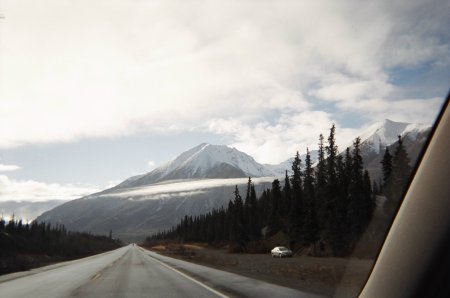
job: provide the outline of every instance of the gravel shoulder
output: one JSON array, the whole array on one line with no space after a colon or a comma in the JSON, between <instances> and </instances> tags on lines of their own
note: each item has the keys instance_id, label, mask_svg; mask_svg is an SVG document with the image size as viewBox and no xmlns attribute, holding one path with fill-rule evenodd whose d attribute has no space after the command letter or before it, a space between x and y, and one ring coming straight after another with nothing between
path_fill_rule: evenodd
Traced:
<instances>
[{"instance_id":1,"label":"gravel shoulder","mask_svg":"<svg viewBox=\"0 0 450 298\"><path fill-rule=\"evenodd\" d=\"M366 279L373 265L373 260L350 258L322 258L306 256L295 256L291 258L273 258L268 254L229 253L224 249L218 249L199 244L167 244L148 247L144 247L164 255L226 271L257 279L278 285L326 296L351 297L357 296Z\"/></svg>"}]
</instances>

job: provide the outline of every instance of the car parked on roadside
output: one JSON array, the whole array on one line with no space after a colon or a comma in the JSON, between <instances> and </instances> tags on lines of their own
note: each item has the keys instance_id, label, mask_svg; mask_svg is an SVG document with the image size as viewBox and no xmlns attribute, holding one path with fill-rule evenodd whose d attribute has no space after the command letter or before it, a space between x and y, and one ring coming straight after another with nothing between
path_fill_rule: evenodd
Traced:
<instances>
[{"instance_id":1,"label":"car parked on roadside","mask_svg":"<svg viewBox=\"0 0 450 298\"><path fill-rule=\"evenodd\" d=\"M277 246L271 250L271 253L272 257L281 257L279 258L286 257L292 257L292 251L287 248L283 246Z\"/></svg>"}]
</instances>

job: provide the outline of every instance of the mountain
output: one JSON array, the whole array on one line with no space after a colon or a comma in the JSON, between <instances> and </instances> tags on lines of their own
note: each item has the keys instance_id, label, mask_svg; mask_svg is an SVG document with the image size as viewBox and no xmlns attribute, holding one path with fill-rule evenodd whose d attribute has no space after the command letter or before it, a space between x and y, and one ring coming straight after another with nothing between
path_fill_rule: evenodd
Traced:
<instances>
[{"instance_id":1,"label":"mountain","mask_svg":"<svg viewBox=\"0 0 450 298\"><path fill-rule=\"evenodd\" d=\"M414 165L418 158L425 142L431 130L431 125L397 122L387 119L382 122L375 123L361 133L361 154L363 158L365 168L369 171L371 179L374 181L379 181L382 177L380 164L386 148L387 146L389 149L391 154L393 155L398 142L398 136L402 137L403 143L409 156L411 161L410 164ZM353 150L353 145L349 147Z\"/></svg>"},{"instance_id":2,"label":"mountain","mask_svg":"<svg viewBox=\"0 0 450 298\"><path fill-rule=\"evenodd\" d=\"M234 148L203 143L182 153L178 156L160 167L146 174L132 177L112 188L75 200L68 202L42 214L35 220L56 223L62 223L70 230L88 231L106 234L112 229L115 235L127 240L141 240L150 233L167 228L175 224L187 214L192 215L204 213L212 209L226 205L233 196L234 188L237 184L243 197L245 193L248 177L252 177L258 193L269 187L275 177L284 177L285 169L281 170L281 166L270 166L259 164L250 156Z\"/></svg>"},{"instance_id":3,"label":"mountain","mask_svg":"<svg viewBox=\"0 0 450 298\"><path fill-rule=\"evenodd\" d=\"M379 153L385 150L385 147L393 144L398 141L398 135L405 139L406 138L413 141L422 136L429 131L431 127L429 125L397 122L387 119L382 122L376 123L360 134L362 151Z\"/></svg>"},{"instance_id":4,"label":"mountain","mask_svg":"<svg viewBox=\"0 0 450 298\"><path fill-rule=\"evenodd\" d=\"M146 174L132 177L119 184L116 188L144 186L159 182L183 179L203 179L226 178L254 177L277 176L280 172L279 167L259 164L250 156L233 148L226 146L214 145L203 143L185 152L158 168Z\"/></svg>"},{"instance_id":5,"label":"mountain","mask_svg":"<svg viewBox=\"0 0 450 298\"><path fill-rule=\"evenodd\" d=\"M139 241L153 232L169 228L178 223L180 219L186 215L198 215L226 205L233 196L234 186L238 185L241 195L245 197L247 178L252 176L258 196L276 178L284 178L286 170L291 170L292 158L277 165L260 164L250 156L234 148L203 143L182 153L162 166L148 173L130 178L110 189L68 202L42 214L36 220L63 224L70 230L88 231L107 235L111 229L114 235L125 240ZM412 162L417 158L429 132L429 127L423 125L397 122L386 120L372 126L361 134L361 147L365 166L369 171L373 180L377 181L382 176L380 163L385 146L391 146L393 154L397 135L402 135ZM313 150L311 154L313 162L317 160L317 151ZM301 156L303 166L305 156Z\"/></svg>"}]
</instances>

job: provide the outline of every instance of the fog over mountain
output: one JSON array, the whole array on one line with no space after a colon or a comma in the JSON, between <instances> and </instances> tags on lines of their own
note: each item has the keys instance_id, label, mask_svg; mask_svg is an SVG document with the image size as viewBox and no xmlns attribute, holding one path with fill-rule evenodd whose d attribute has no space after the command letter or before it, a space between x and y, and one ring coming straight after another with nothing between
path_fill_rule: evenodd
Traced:
<instances>
[{"instance_id":1,"label":"fog over mountain","mask_svg":"<svg viewBox=\"0 0 450 298\"><path fill-rule=\"evenodd\" d=\"M252 177L258 196L275 178L284 179L285 171L290 169L291 159L277 165L259 164L250 156L234 148L203 143L183 153L172 160L148 173L127 179L113 188L65 203L42 214L36 220L64 224L68 229L107 234L112 229L114 236L129 240L141 240L146 236L154 232L171 227L186 215L196 215L226 205L233 196L234 185L238 186L244 198L248 177ZM386 147L395 144L398 135L402 135L412 161L417 157L430 128L423 125L397 122L386 120L372 126L361 135L361 147L365 165L370 170L372 179L380 179L380 157ZM317 158L317 151L310 151L314 162Z\"/></svg>"}]
</instances>

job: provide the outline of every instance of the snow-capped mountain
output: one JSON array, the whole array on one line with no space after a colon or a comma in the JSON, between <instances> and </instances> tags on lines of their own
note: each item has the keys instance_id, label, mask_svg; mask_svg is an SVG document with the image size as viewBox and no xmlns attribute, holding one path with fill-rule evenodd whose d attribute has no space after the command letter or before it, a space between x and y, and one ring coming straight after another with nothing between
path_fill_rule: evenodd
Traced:
<instances>
[{"instance_id":1,"label":"snow-capped mountain","mask_svg":"<svg viewBox=\"0 0 450 298\"><path fill-rule=\"evenodd\" d=\"M42 214L35 220L56 223L63 223L68 229L103 233L112 229L116 235L124 239L139 241L145 236L157 231L174 225L186 214L192 215L204 213L214 208L218 208L227 204L232 197L235 185L239 187L243 195L245 191L248 177L252 177L258 194L268 187L275 177L283 177L285 172L284 165L270 167L258 163L250 156L234 148L203 143L182 153L162 166L146 174L131 177L114 187L64 204Z\"/></svg>"},{"instance_id":2,"label":"snow-capped mountain","mask_svg":"<svg viewBox=\"0 0 450 298\"><path fill-rule=\"evenodd\" d=\"M35 220L53 223L62 223L70 230L88 231L106 234L112 229L115 235L127 240L139 241L153 232L169 228L178 223L180 219L186 215L198 215L226 205L232 197L235 185L240 189L241 195L245 193L248 176L252 177L258 194L271 185L274 178L284 178L286 170L291 170L292 158L277 165L260 164L250 156L233 148L203 143L182 153L162 166L146 174L132 177L110 189L68 202L42 214ZM372 126L361 134L361 146L365 169L369 170L371 178L377 182L381 175L380 162L385 146L390 146L393 153L398 134L403 136L405 146L413 164L419 154L428 134L430 127L423 125L397 122L386 120ZM311 157L313 164L317 159L317 150L311 150ZM301 155L302 162L304 166L305 155ZM346 148L340 148L341 152Z\"/></svg>"},{"instance_id":3,"label":"snow-capped mountain","mask_svg":"<svg viewBox=\"0 0 450 298\"><path fill-rule=\"evenodd\" d=\"M371 179L377 182L382 176L380 165L386 147L388 147L391 153L394 154L398 139L398 135L402 137L403 143L409 155L412 166L415 162L419 155L431 129L431 126L422 124L414 124L410 123L396 122L387 119L382 122L376 123L368 128L360 135L361 139L361 154L363 158L365 168L369 171Z\"/></svg>"},{"instance_id":4,"label":"snow-capped mountain","mask_svg":"<svg viewBox=\"0 0 450 298\"><path fill-rule=\"evenodd\" d=\"M161 166L146 174L132 177L117 186L118 188L127 187L133 187L147 185L168 180L187 179L216 178L262 177L272 176L275 177L285 172L279 169L279 166L264 165L257 162L249 155L234 148L222 145L214 145L203 143L182 153L178 156Z\"/></svg>"},{"instance_id":5,"label":"snow-capped mountain","mask_svg":"<svg viewBox=\"0 0 450 298\"><path fill-rule=\"evenodd\" d=\"M390 146L398 140L398 136L402 136L402 138L407 138L413 141L421 134L429 130L430 126L429 125L408 123L396 122L387 119L382 122L379 122L372 125L360 134L361 139L362 149L369 150L378 153L384 150L386 146Z\"/></svg>"}]
</instances>

